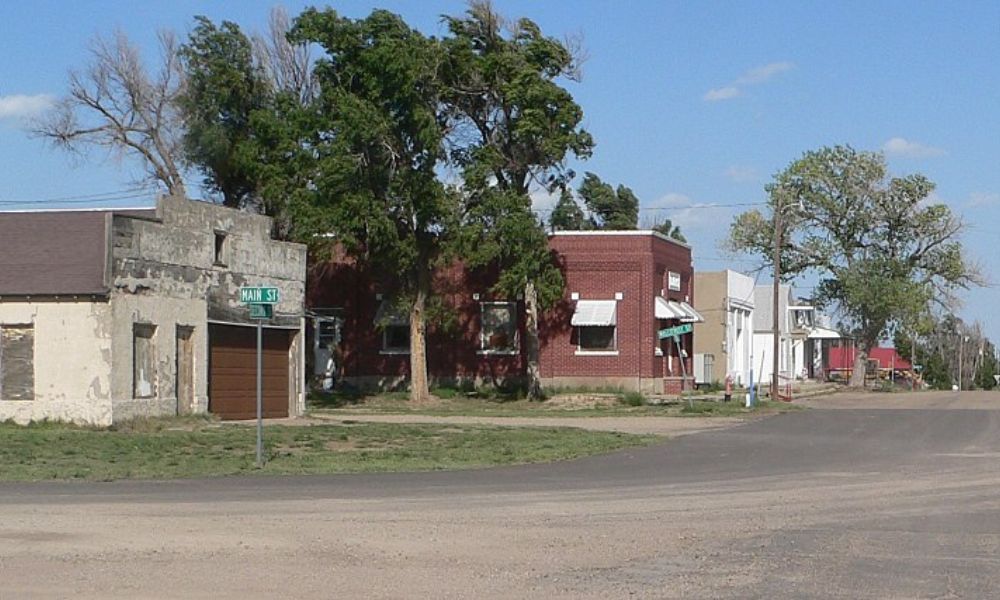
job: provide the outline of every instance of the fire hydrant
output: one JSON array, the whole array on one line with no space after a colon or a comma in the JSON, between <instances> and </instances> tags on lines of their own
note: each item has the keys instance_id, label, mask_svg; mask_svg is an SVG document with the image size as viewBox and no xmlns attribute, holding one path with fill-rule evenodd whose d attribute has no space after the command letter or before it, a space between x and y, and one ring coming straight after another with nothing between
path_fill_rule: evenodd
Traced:
<instances>
[{"instance_id":1,"label":"fire hydrant","mask_svg":"<svg viewBox=\"0 0 1000 600\"><path fill-rule=\"evenodd\" d=\"M732 379L731 375L727 375L725 379L725 388L724 401L728 403L731 399L732 391Z\"/></svg>"}]
</instances>

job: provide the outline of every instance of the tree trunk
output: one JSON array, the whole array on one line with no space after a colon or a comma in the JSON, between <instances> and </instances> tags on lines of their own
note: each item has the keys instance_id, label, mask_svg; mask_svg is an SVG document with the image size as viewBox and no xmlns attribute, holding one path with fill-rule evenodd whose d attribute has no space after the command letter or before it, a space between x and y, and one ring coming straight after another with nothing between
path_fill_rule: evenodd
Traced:
<instances>
[{"instance_id":1,"label":"tree trunk","mask_svg":"<svg viewBox=\"0 0 1000 600\"><path fill-rule=\"evenodd\" d=\"M538 305L537 292L533 282L529 282L525 287L525 296L526 318L525 328L526 338L526 356L528 395L529 400L541 400L543 396L540 378L540 349L538 329Z\"/></svg>"},{"instance_id":2,"label":"tree trunk","mask_svg":"<svg viewBox=\"0 0 1000 600\"><path fill-rule=\"evenodd\" d=\"M851 387L864 387L867 367L867 360L870 350L870 345L866 344L862 347L855 346L855 355L852 373L848 385Z\"/></svg>"},{"instance_id":3,"label":"tree trunk","mask_svg":"<svg viewBox=\"0 0 1000 600\"><path fill-rule=\"evenodd\" d=\"M417 293L410 311L410 401L415 402L425 401L430 398L427 369L426 344L426 307L430 285L430 275L422 270L418 277Z\"/></svg>"}]
</instances>

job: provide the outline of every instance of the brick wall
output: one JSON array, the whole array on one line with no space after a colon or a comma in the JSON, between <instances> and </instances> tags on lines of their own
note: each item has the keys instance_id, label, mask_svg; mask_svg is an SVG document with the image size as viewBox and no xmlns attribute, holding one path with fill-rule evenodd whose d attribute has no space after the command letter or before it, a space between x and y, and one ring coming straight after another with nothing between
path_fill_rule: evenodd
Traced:
<instances>
[{"instance_id":1,"label":"brick wall","mask_svg":"<svg viewBox=\"0 0 1000 600\"><path fill-rule=\"evenodd\" d=\"M565 264L566 294L562 310L548 312L542 321L546 334L542 348L541 365L543 379L571 378L581 384L584 379L620 381L626 387L659 392L664 374L664 357L656 354L658 346L667 357L673 355L676 374L681 372L678 354L672 343L658 341L657 332L661 325L654 317L654 300L659 294L673 300L693 302L690 248L650 233L624 232L616 235L610 232L559 233L550 239L550 244ZM592 355L579 352L574 330L569 325L574 303L571 294L578 293L581 300L613 300L617 291L623 295L617 303L617 355ZM681 273L681 291L667 291L666 271ZM690 333L682 337L682 345L692 354ZM686 365L690 374L691 359L689 355Z\"/></svg>"},{"instance_id":2,"label":"brick wall","mask_svg":"<svg viewBox=\"0 0 1000 600\"><path fill-rule=\"evenodd\" d=\"M690 248L649 232L584 232L551 236L550 244L562 263L567 287L562 301L540 316L541 377L549 383L632 388L661 392L667 359L673 356L673 375L681 376L680 359L674 344L656 339L661 324L654 317L655 297L662 294L671 299L693 303L693 273ZM494 300L489 291L496 273L470 271L459 263L435 273L434 288L447 310L445 317L430 321L428 329L428 370L431 377L472 379L488 383L525 376L523 301L517 299L519 351L512 355L486 355L480 352L480 302ZM381 353L381 332L375 325L378 292L391 294L392 279L380 280L343 256L310 268L307 304L312 308L342 308L344 320L342 351L343 374L347 377L390 383L404 379L408 372L409 355ZM577 336L570 324L575 306L571 293L585 300L614 300L617 292L617 348L614 353L588 354L579 352ZM667 291L666 271L681 273L681 291ZM691 374L692 333L681 337L689 356L685 366ZM658 346L666 356L657 356Z\"/></svg>"}]
</instances>

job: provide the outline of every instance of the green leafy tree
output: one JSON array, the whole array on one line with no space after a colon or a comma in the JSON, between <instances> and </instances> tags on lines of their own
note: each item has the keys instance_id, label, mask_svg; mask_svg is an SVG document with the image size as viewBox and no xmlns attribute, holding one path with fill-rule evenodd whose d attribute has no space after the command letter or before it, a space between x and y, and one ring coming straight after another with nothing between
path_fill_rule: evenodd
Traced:
<instances>
[{"instance_id":1,"label":"green leafy tree","mask_svg":"<svg viewBox=\"0 0 1000 600\"><path fill-rule=\"evenodd\" d=\"M759 256L765 264L772 266L776 213L782 226L780 240L781 272L785 278L810 271L820 278L817 303L838 306L859 347L850 384L863 386L867 356L870 350L902 323L925 311L932 302L945 302L956 288L968 287L979 280L956 237L962 226L945 205L927 202L934 185L922 175L889 178L882 154L858 151L844 145L807 152L778 175L768 187L770 215L754 210L737 216L731 226L729 244L733 249Z\"/></svg>"},{"instance_id":2,"label":"green leafy tree","mask_svg":"<svg viewBox=\"0 0 1000 600\"><path fill-rule=\"evenodd\" d=\"M594 229L613 230L636 230L638 225L638 219L639 201L631 189L623 185L619 185L616 189L593 173L587 171L578 191L580 196L591 215L591 222Z\"/></svg>"},{"instance_id":3,"label":"green leafy tree","mask_svg":"<svg viewBox=\"0 0 1000 600\"><path fill-rule=\"evenodd\" d=\"M673 239L687 243L686 237L682 233L679 226L675 226L670 219L664 219L652 225L651 229Z\"/></svg>"},{"instance_id":4,"label":"green leafy tree","mask_svg":"<svg viewBox=\"0 0 1000 600\"><path fill-rule=\"evenodd\" d=\"M286 133L293 138L288 148L311 171L310 194L291 206L301 235L333 233L346 251L377 273L386 274L396 305L407 308L410 321L410 397L417 401L429 396L426 360L427 312L430 306L432 270L443 256L454 229L458 205L439 180L436 170L444 161L444 125L439 71L443 61L440 44L410 28L399 16L383 10L373 11L367 18L355 20L343 17L332 10L308 9L298 17L290 35L293 42L317 45L323 52L314 66L319 92L314 102L294 117L297 123L280 125L273 138L279 142ZM282 181L280 166L273 180Z\"/></svg>"},{"instance_id":5,"label":"green leafy tree","mask_svg":"<svg viewBox=\"0 0 1000 600\"><path fill-rule=\"evenodd\" d=\"M589 228L589 222L586 218L582 210L574 198L571 190L567 189L563 189L560 194L560 198L550 214L549 225L552 231L577 231Z\"/></svg>"},{"instance_id":6,"label":"green leafy tree","mask_svg":"<svg viewBox=\"0 0 1000 600\"><path fill-rule=\"evenodd\" d=\"M187 157L203 174L206 187L221 194L225 206L242 207L249 201L257 200L259 155L251 123L256 113L270 109L273 92L262 68L254 59L252 40L234 22L224 21L219 27L205 17L199 16L186 44L181 47L180 54L188 80L188 86L180 100L187 128L184 138L184 146Z\"/></svg>"},{"instance_id":7,"label":"green leafy tree","mask_svg":"<svg viewBox=\"0 0 1000 600\"><path fill-rule=\"evenodd\" d=\"M283 9L277 7L271 11L268 34L247 35L237 24L227 21L217 25L205 17L196 17L196 25L178 54L188 83L177 101L185 121L184 150L187 161L201 170L206 189L219 194L225 206L255 209L275 217L283 235L290 235L289 224L283 218L291 190L285 185L275 186L274 182L298 179L284 168L280 179L271 167L295 155L294 148L282 146L282 140L299 139L282 130L297 120L291 114L314 100L315 90L308 45L288 41L289 20ZM301 163L289 163L303 175L310 173Z\"/></svg>"},{"instance_id":8,"label":"green leafy tree","mask_svg":"<svg viewBox=\"0 0 1000 600\"><path fill-rule=\"evenodd\" d=\"M450 160L461 174L464 188L465 258L471 266L495 265L501 274L494 291L512 298L523 292L526 306L526 354L530 397L540 397L538 312L563 297L563 278L549 250L542 222L532 213L530 194L533 186L551 190L564 186L573 174L565 165L568 156L589 157L594 141L581 125L583 112L560 82L578 78L578 63L570 47L556 39L544 36L536 23L524 18L509 23L487 2L472 2L466 15L444 18L450 34L445 40L444 80L447 91L445 103L450 129Z\"/></svg>"}]
</instances>

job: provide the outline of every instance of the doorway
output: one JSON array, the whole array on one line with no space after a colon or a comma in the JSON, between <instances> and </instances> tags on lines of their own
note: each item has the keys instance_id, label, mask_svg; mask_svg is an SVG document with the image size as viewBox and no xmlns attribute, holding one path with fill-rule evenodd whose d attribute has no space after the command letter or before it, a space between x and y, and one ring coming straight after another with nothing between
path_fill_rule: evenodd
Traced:
<instances>
[{"instance_id":1,"label":"doorway","mask_svg":"<svg viewBox=\"0 0 1000 600\"><path fill-rule=\"evenodd\" d=\"M194 371L193 338L194 328L186 326L177 326L176 333L176 411L178 415L192 414L194 406Z\"/></svg>"}]
</instances>

